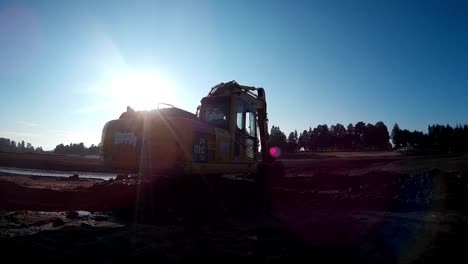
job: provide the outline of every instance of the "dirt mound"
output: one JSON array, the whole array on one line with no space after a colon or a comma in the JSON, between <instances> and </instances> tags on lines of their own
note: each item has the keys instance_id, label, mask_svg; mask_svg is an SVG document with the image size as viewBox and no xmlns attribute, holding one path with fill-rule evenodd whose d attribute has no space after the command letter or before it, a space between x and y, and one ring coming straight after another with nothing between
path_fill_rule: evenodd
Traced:
<instances>
[{"instance_id":1,"label":"dirt mound","mask_svg":"<svg viewBox=\"0 0 468 264\"><path fill-rule=\"evenodd\" d=\"M242 208L244 214L249 210L254 211L260 206L259 195L255 185L249 182L226 180L213 180L204 176L192 176L145 178L135 176L129 177L119 177L119 180L99 181L91 186L87 185L79 186L77 182L69 183L76 187L59 189L36 188L30 185L24 185L8 180L0 180L0 209L11 210L62 211L76 210L99 211L107 211L112 210L123 217L141 222L175 222L186 221L190 222L205 221ZM37 181L42 180L36 177Z\"/></svg>"},{"instance_id":2,"label":"dirt mound","mask_svg":"<svg viewBox=\"0 0 468 264\"><path fill-rule=\"evenodd\" d=\"M271 185L272 195L287 198L301 199L313 202L328 202L335 205L365 207L394 211L429 210L466 210L463 201L468 200L468 172L444 172L437 170L428 170L415 174L407 174L377 171L354 176L348 176L340 174L317 174L309 176L293 177L287 177L280 180Z\"/></svg>"},{"instance_id":3,"label":"dirt mound","mask_svg":"<svg viewBox=\"0 0 468 264\"><path fill-rule=\"evenodd\" d=\"M266 189L269 197L260 197L263 195L255 185L246 181L224 180L213 180L200 176L150 179L134 177L123 177L119 180L101 181L85 187L76 185L73 189L60 190L56 189L35 188L31 186L23 186L14 182L0 180L0 208L12 210L85 210L96 211L120 209L151 211L156 208L170 214L176 209L189 212L195 210L220 211L216 213L234 209L238 206L245 208L260 202L262 198L269 199L273 202L282 199L291 199L307 202L360 207L365 207L395 211L405 211L430 209L437 210L466 210L463 201L468 200L468 174L464 172L444 172L437 170L429 170L414 174L405 174L390 172L371 172L355 176L328 174L317 174L310 176L284 177L267 182Z\"/></svg>"}]
</instances>

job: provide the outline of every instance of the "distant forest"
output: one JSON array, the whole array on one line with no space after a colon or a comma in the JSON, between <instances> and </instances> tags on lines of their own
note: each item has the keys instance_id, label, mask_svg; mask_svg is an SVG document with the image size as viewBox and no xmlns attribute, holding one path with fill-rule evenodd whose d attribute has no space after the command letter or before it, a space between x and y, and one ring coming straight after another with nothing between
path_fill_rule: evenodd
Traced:
<instances>
[{"instance_id":1,"label":"distant forest","mask_svg":"<svg viewBox=\"0 0 468 264\"><path fill-rule=\"evenodd\" d=\"M468 125L458 125L453 128L449 125L429 125L427 133L419 131L410 131L406 129L401 129L396 123L393 128L390 134L387 127L383 122L378 122L374 124L358 122L354 125L350 123L347 127L341 124L331 125L330 128L327 124L319 125L314 128L310 128L298 134L297 130L290 133L288 137L282 132L278 126L272 126L270 134L270 145L280 147L283 151L292 152L304 150L315 151L325 151L344 150L348 151L371 150L381 150L398 149L404 147L416 150L435 151L448 153L468 151ZM390 144L390 139L393 144Z\"/></svg>"},{"instance_id":2,"label":"distant forest","mask_svg":"<svg viewBox=\"0 0 468 264\"><path fill-rule=\"evenodd\" d=\"M75 144L77 143L70 143L69 145L65 145L63 144L57 145L53 151L56 154L83 154L83 155L87 154L92 155L96 155L100 154L100 147L96 145L92 144L88 149L83 143Z\"/></svg>"},{"instance_id":3,"label":"distant forest","mask_svg":"<svg viewBox=\"0 0 468 264\"><path fill-rule=\"evenodd\" d=\"M56 146L53 151L44 151L41 146L36 148L29 143L27 143L24 141L16 142L7 138L0 138L0 151L4 152L27 153L41 153L52 152L56 154L86 154L95 155L100 154L100 147L96 145L92 144L89 148L84 145L84 143L71 143L68 145L61 144Z\"/></svg>"},{"instance_id":4,"label":"distant forest","mask_svg":"<svg viewBox=\"0 0 468 264\"><path fill-rule=\"evenodd\" d=\"M20 142L16 142L7 138L0 138L0 151L5 152L19 152L38 153L42 153L44 152L41 146L36 148L29 143L25 143L25 141L24 140Z\"/></svg>"}]
</instances>

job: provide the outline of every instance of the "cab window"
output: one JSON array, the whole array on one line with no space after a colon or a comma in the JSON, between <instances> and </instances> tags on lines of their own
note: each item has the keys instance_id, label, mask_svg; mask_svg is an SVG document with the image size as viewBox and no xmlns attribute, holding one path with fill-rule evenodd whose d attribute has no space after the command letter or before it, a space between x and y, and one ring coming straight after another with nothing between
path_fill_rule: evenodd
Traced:
<instances>
[{"instance_id":1,"label":"cab window","mask_svg":"<svg viewBox=\"0 0 468 264\"><path fill-rule=\"evenodd\" d=\"M245 152L245 156L250 158L254 158L254 154L256 150L256 122L255 109L242 100L238 99L236 103L236 137L238 141L243 148ZM236 154L239 153L237 149Z\"/></svg>"},{"instance_id":2,"label":"cab window","mask_svg":"<svg viewBox=\"0 0 468 264\"><path fill-rule=\"evenodd\" d=\"M244 106L243 102L239 100L236 106L236 110L237 114L236 123L237 129L242 130L243 130L244 126Z\"/></svg>"},{"instance_id":3,"label":"cab window","mask_svg":"<svg viewBox=\"0 0 468 264\"><path fill-rule=\"evenodd\" d=\"M201 119L214 126L226 129L229 129L229 98L220 97L222 98L206 98L202 101L202 105L200 115Z\"/></svg>"},{"instance_id":4,"label":"cab window","mask_svg":"<svg viewBox=\"0 0 468 264\"><path fill-rule=\"evenodd\" d=\"M245 129L247 134L253 137L256 137L256 122L255 113L250 111L248 112L246 112L246 127Z\"/></svg>"}]
</instances>

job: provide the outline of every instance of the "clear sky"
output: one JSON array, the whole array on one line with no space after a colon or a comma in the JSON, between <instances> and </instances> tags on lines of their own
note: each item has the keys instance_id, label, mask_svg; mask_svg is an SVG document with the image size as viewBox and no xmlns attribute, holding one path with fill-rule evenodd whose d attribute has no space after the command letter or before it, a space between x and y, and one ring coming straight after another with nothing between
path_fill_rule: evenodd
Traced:
<instances>
[{"instance_id":1,"label":"clear sky","mask_svg":"<svg viewBox=\"0 0 468 264\"><path fill-rule=\"evenodd\" d=\"M300 131L321 123L385 122L389 128L397 121L402 128L424 130L432 123L468 123L468 1L385 1L373 0L281 2L267 1L54 1L0 1L0 137L27 141L50 150L60 143L83 142L87 145L99 143L102 127L106 121L117 118L129 104L140 110L163 100L192 112L213 85L223 81L235 80L241 84L264 87L267 93L270 125L278 125L286 134L296 128Z\"/></svg>"}]
</instances>

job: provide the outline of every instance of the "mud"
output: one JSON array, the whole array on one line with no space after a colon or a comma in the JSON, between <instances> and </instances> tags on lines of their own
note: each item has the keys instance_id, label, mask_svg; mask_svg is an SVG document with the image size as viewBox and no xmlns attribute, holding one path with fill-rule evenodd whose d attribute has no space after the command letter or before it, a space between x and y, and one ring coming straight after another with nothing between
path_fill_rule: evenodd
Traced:
<instances>
[{"instance_id":1,"label":"mud","mask_svg":"<svg viewBox=\"0 0 468 264\"><path fill-rule=\"evenodd\" d=\"M348 159L306 163L302 165L286 166L286 177L269 179L264 189L244 181L214 181L201 177L168 181L164 178L151 182L132 175L119 177L115 180L77 179L7 175L0 177L0 247L8 254L18 256L18 252L36 256L59 259L81 256L91 256L93 261L114 262L125 256L148 256L158 261L171 262L199 261L272 263L295 262L323 262L438 263L457 258L464 261L467 247L463 242L468 234L468 178L465 157L446 157L386 158L378 157L355 163Z\"/></svg>"}]
</instances>

